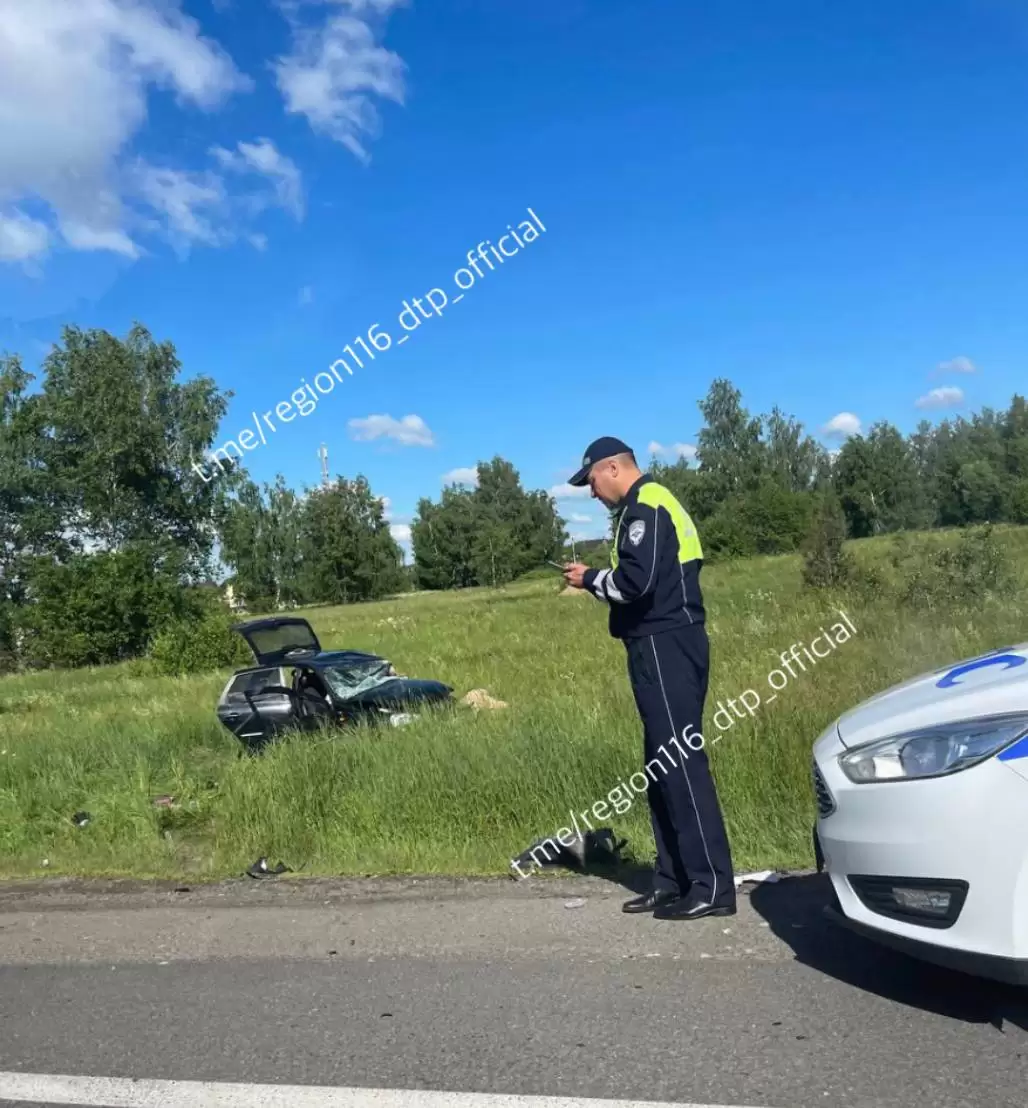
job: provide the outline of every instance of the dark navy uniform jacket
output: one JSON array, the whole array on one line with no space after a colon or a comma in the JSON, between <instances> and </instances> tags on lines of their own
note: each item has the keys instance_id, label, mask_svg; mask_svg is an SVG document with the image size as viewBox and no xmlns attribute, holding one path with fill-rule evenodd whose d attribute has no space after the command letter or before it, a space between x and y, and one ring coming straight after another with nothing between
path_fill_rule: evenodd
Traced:
<instances>
[{"instance_id":1,"label":"dark navy uniform jacket","mask_svg":"<svg viewBox=\"0 0 1028 1108\"><path fill-rule=\"evenodd\" d=\"M609 631L616 638L629 639L706 623L699 577L704 556L693 520L669 490L644 473L632 486L620 504L616 534L611 553L611 569L587 570L582 586L610 605Z\"/></svg>"}]
</instances>

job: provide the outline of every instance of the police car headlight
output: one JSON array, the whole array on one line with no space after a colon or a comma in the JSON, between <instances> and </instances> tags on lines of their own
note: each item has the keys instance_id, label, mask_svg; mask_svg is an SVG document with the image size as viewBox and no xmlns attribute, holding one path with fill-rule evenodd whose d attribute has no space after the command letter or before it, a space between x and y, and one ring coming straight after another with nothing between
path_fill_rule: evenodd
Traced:
<instances>
[{"instance_id":1,"label":"police car headlight","mask_svg":"<svg viewBox=\"0 0 1028 1108\"><path fill-rule=\"evenodd\" d=\"M1028 713L970 720L926 728L866 744L839 756L840 765L847 777L856 784L901 779L914 779L944 775L960 771L981 762L1028 734Z\"/></svg>"}]
</instances>

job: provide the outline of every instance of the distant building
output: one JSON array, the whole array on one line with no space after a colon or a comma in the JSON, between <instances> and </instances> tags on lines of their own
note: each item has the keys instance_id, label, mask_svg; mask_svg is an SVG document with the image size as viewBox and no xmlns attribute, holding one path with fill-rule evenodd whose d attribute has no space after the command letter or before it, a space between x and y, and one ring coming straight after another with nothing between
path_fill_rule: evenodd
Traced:
<instances>
[{"instance_id":1,"label":"distant building","mask_svg":"<svg viewBox=\"0 0 1028 1108\"><path fill-rule=\"evenodd\" d=\"M245 604L243 600L236 596L233 586L230 582L225 584L222 595L225 602L232 611L238 611L245 610Z\"/></svg>"}]
</instances>

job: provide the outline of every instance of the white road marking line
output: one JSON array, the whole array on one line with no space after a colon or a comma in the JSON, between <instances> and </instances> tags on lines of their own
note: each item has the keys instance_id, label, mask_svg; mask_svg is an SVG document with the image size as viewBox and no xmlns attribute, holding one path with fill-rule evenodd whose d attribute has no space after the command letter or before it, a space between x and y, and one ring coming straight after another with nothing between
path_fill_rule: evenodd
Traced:
<instances>
[{"instance_id":1,"label":"white road marking line","mask_svg":"<svg viewBox=\"0 0 1028 1108\"><path fill-rule=\"evenodd\" d=\"M746 1108L742 1106L726 1106L638 1101L389 1089L147 1080L0 1072L0 1100L91 1106L98 1108Z\"/></svg>"}]
</instances>

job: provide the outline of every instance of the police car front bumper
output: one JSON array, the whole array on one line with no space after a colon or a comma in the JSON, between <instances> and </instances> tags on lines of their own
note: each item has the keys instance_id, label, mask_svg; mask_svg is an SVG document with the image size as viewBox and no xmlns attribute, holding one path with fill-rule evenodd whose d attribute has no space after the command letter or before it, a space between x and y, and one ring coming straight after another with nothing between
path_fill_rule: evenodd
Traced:
<instances>
[{"instance_id":1,"label":"police car front bumper","mask_svg":"<svg viewBox=\"0 0 1028 1108\"><path fill-rule=\"evenodd\" d=\"M834 726L815 743L813 772L818 805L815 840L832 885L835 903L825 910L830 918L865 936L930 962L1001 981L1028 984L1028 780L995 758L945 777L855 784L843 773L837 758L845 749Z\"/></svg>"}]
</instances>

